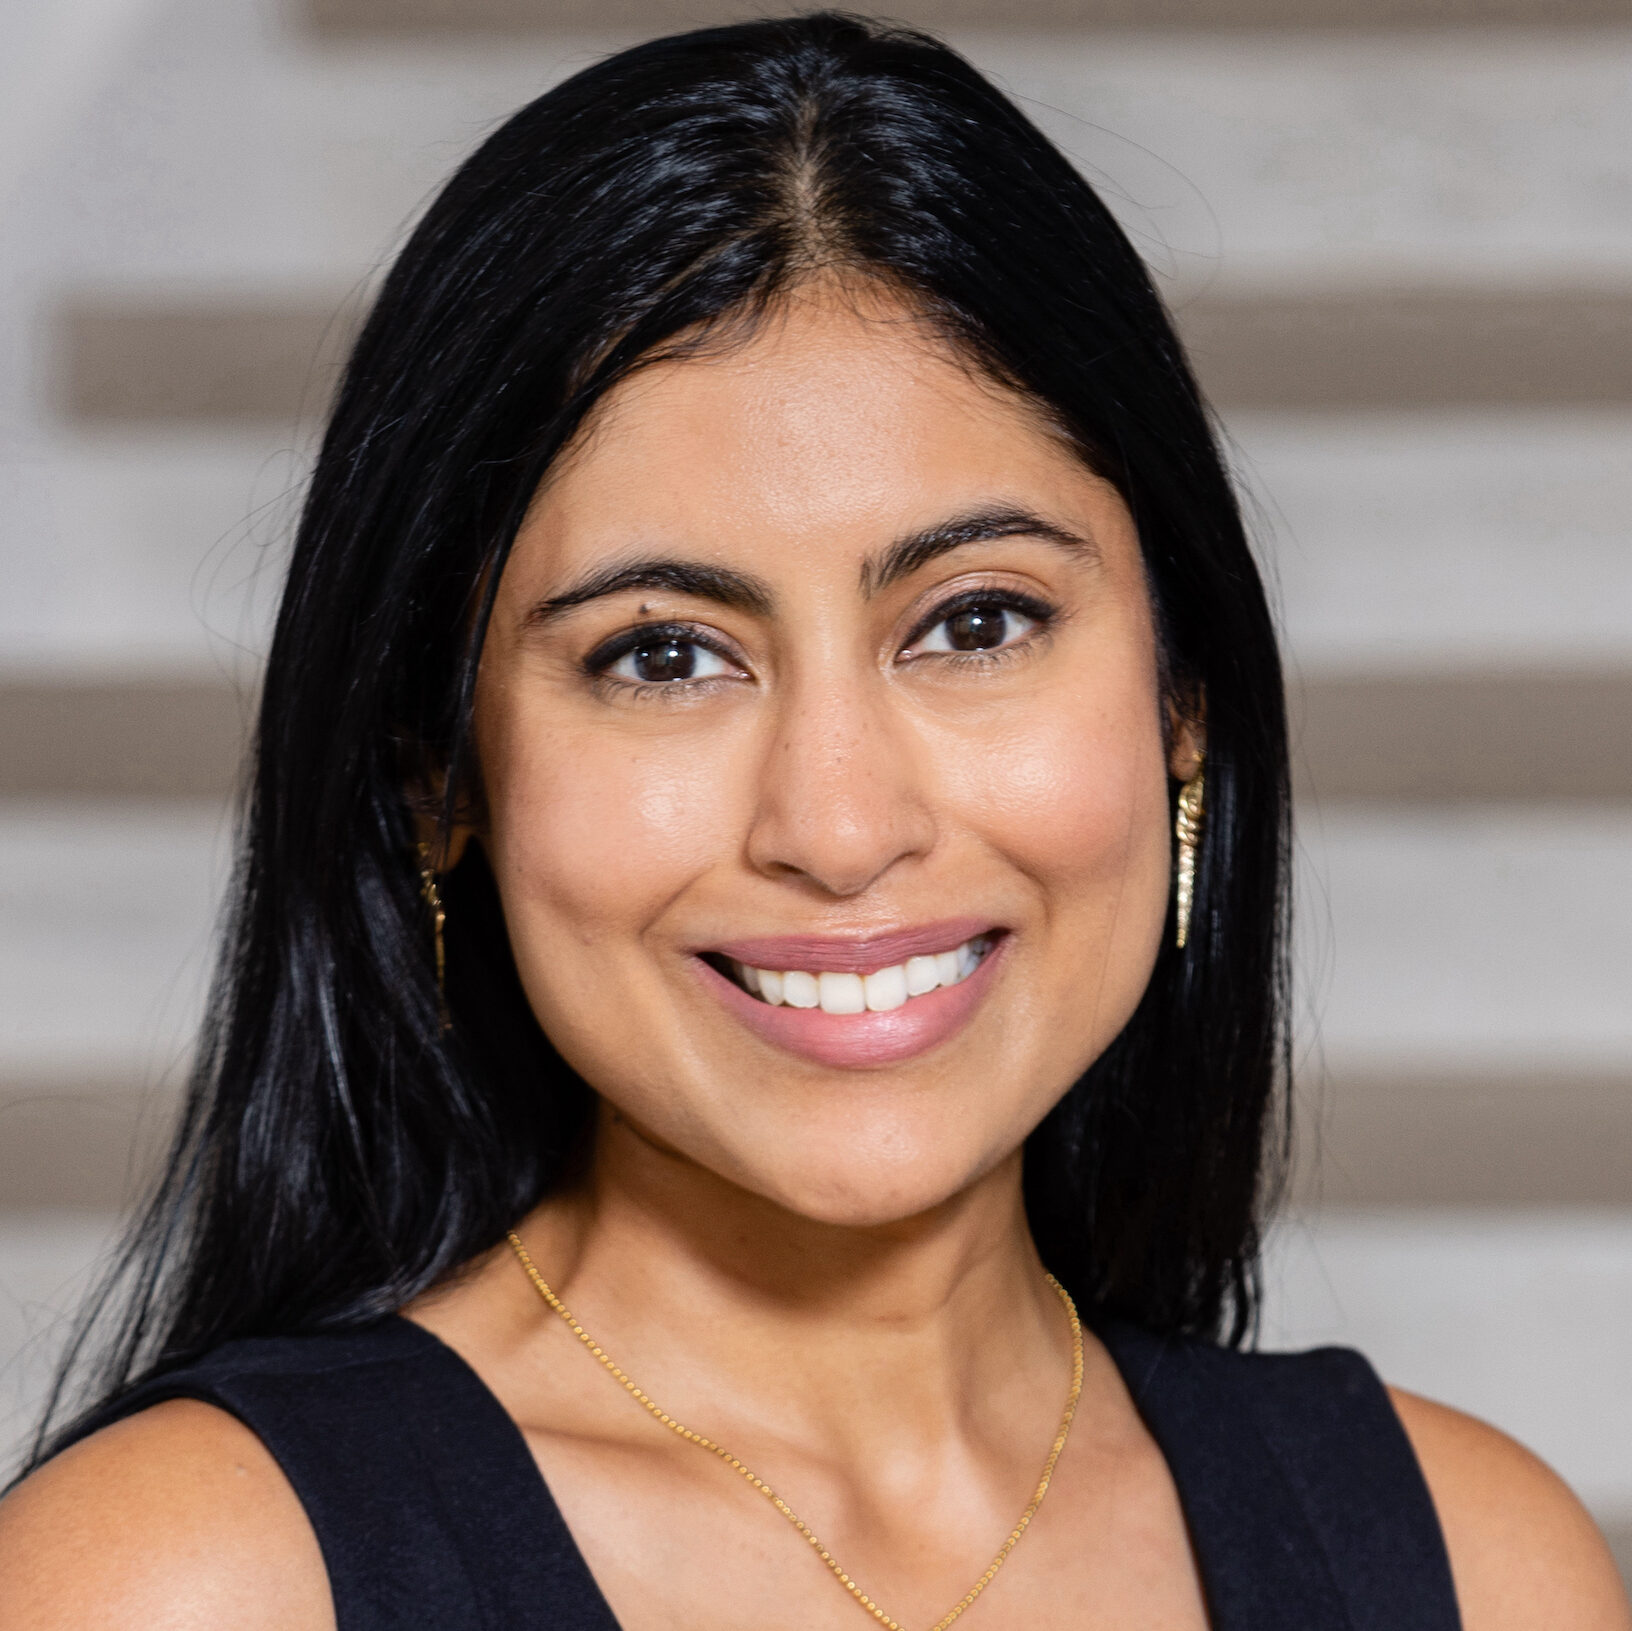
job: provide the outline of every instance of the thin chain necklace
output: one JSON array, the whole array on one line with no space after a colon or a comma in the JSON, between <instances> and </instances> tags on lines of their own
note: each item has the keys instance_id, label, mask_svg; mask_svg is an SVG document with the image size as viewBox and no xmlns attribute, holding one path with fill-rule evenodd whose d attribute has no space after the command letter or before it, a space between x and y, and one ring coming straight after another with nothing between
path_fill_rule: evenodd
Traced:
<instances>
[{"instance_id":1,"label":"thin chain necklace","mask_svg":"<svg viewBox=\"0 0 1632 1631\"><path fill-rule=\"evenodd\" d=\"M645 1410L679 1437L715 1455L759 1492L799 1533L859 1605L887 1631L904 1631L847 1573L815 1533L773 1489L727 1449L669 1416L620 1368L579 1323L544 1280L516 1232L507 1235L510 1246L538 1293L585 1347ZM962 1599L930 1629L944 1631L970 1607L992 1581L1032 1521L1047 1492L1059 1458L1063 1451L1082 1389L1084 1361L1082 1327L1072 1298L1052 1275L1045 1276L1061 1300L1070 1322L1073 1348L1072 1379L1063 1414L1031 1500L988 1567Z\"/></svg>"}]
</instances>

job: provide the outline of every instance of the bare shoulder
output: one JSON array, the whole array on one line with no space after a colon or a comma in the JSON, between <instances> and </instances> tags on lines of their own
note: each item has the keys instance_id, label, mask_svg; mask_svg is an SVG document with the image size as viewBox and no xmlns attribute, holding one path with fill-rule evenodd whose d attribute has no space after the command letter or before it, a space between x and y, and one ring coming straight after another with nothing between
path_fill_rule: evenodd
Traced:
<instances>
[{"instance_id":1,"label":"bare shoulder","mask_svg":"<svg viewBox=\"0 0 1632 1631\"><path fill-rule=\"evenodd\" d=\"M251 1631L334 1631L334 1615L320 1549L300 1502L270 1454L250 1430L227 1413L201 1402L177 1400L155 1406L92 1435L43 1466L0 1502L0 1631L76 1631L140 1625L153 1631L200 1631L229 1624Z\"/></svg>"},{"instance_id":2,"label":"bare shoulder","mask_svg":"<svg viewBox=\"0 0 1632 1631\"><path fill-rule=\"evenodd\" d=\"M1488 1424L1448 1407L1393 1388L1390 1394L1421 1464L1444 1530L1466 1631L1632 1631L1632 1613L1607 1545L1578 1499L1549 1467L1518 1443Z\"/></svg>"}]
</instances>

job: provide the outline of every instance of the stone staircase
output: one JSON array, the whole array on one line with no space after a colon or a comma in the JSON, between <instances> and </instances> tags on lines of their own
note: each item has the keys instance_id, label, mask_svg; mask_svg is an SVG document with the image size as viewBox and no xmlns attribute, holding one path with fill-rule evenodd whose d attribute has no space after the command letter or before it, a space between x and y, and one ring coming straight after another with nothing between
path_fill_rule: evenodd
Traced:
<instances>
[{"instance_id":1,"label":"stone staircase","mask_svg":"<svg viewBox=\"0 0 1632 1631\"><path fill-rule=\"evenodd\" d=\"M944 30L1010 87L1099 182L1158 270L1227 428L1283 614L1298 722L1304 1135L1294 1202L1270 1258L1272 1339L1358 1341L1394 1380L1487 1414L1555 1461L1618 1535L1632 1530L1632 497L1632 10L1614 0L923 0L891 9ZM46 19L30 39L63 84L43 143L0 200L0 579L0 1364L14 1431L72 1291L150 1158L187 1053L230 836L227 800L311 431L368 288L430 190L499 117L603 49L731 10L666 0L28 0Z\"/></svg>"}]
</instances>

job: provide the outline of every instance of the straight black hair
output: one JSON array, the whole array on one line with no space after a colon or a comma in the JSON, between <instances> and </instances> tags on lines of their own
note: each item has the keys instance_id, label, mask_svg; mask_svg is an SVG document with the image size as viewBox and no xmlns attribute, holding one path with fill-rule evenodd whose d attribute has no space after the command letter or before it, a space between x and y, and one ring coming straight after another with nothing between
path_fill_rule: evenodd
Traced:
<instances>
[{"instance_id":1,"label":"straight black hair","mask_svg":"<svg viewBox=\"0 0 1632 1631\"><path fill-rule=\"evenodd\" d=\"M911 302L962 355L1039 406L1126 499L1139 529L1171 700L1206 717L1207 808L1188 947L1166 943L1136 1014L1029 1139L1025 1199L1043 1260L1088 1311L1240 1343L1252 1327L1260 1210L1284 1154L1285 958L1289 800L1282 683L1273 624L1203 402L1147 271L1108 211L1063 155L975 68L933 37L830 11L659 38L587 68L514 115L451 178L396 261L355 346L313 474L266 671L235 893L196 1071L168 1167L76 1347L101 1397L233 1338L351 1327L384 1316L488 1247L567 1175L583 1146L593 1095L556 1054L524 999L491 876L476 845L446 881L449 1031L442 1029L408 786L431 764L448 769L451 800L469 783L466 738L477 656L499 568L543 474L603 393L651 358L736 331L800 281L825 271L880 280Z\"/></svg>"}]
</instances>

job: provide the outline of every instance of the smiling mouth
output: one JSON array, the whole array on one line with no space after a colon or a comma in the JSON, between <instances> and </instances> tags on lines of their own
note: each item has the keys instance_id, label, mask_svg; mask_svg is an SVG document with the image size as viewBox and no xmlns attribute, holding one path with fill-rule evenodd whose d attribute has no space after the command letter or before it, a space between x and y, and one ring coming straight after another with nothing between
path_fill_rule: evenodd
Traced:
<instances>
[{"instance_id":1,"label":"smiling mouth","mask_svg":"<svg viewBox=\"0 0 1632 1631\"><path fill-rule=\"evenodd\" d=\"M970 938L949 951L914 956L867 973L768 969L755 967L725 956L711 955L706 960L740 988L765 1005L819 1010L832 1015L853 1015L893 1011L935 991L962 983L979 968L998 940L999 932L991 931Z\"/></svg>"}]
</instances>

